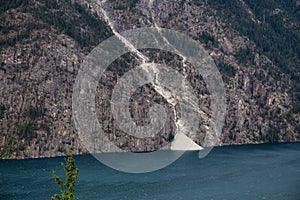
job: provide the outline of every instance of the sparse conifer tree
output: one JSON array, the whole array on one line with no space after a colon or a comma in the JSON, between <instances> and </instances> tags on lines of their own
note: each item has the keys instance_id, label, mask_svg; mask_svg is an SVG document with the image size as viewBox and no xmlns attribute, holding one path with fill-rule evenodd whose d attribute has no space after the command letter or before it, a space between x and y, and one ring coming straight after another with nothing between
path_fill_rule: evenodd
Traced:
<instances>
[{"instance_id":1,"label":"sparse conifer tree","mask_svg":"<svg viewBox=\"0 0 300 200\"><path fill-rule=\"evenodd\" d=\"M79 169L75 166L75 162L73 150L74 149L72 145L69 150L69 156L66 160L65 158L65 163L61 163L61 164L65 171L66 175L66 181L61 180L59 176L58 177L56 173L53 169L53 174L55 181L61 188L61 194L54 194L51 199L52 200L74 200L75 198L75 189L74 189L78 174L79 174Z\"/></svg>"}]
</instances>

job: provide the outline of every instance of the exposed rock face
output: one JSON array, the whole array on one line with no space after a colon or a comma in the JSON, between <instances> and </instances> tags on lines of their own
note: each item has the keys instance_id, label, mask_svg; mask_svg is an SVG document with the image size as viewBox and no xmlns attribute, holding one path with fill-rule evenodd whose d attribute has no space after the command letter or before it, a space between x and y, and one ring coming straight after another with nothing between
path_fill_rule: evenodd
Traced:
<instances>
[{"instance_id":1,"label":"exposed rock face","mask_svg":"<svg viewBox=\"0 0 300 200\"><path fill-rule=\"evenodd\" d=\"M222 144L237 144L267 142L295 142L300 140L299 133L300 113L295 108L295 102L299 102L298 96L294 94L299 92L295 86L299 83L299 64L294 55L299 53L292 49L286 59L292 61L285 64L289 70L284 71L279 61L267 51L262 51L258 41L251 37L242 29L243 25L236 26L233 21L238 21L235 12L219 8L216 4L189 0L185 1L132 1L128 3L117 0L101 3L95 0L86 0L75 3L63 2L50 3L35 0L33 4L9 6L1 12L1 27L0 40L1 44L0 87L0 157L13 158L44 157L64 155L73 141L76 153L87 152L79 141L72 117L72 88L81 62L93 47L111 35L113 31L120 31L142 27L163 27L183 32L203 45L214 59L223 77L225 84L228 101L226 122L222 134ZM149 123L148 112L153 103L159 103L167 110L168 120L165 127L155 138L137 139L115 129L110 110L109 98L116 81L127 71L140 64L140 60L132 53L123 56L114 62L99 83L96 101L98 119L111 140L124 150L139 151L150 151L166 145L174 136L175 126L173 113L165 99L150 85L143 86L132 96L131 109L133 119L140 125ZM158 63L165 63L182 73L187 73L189 81L197 93L203 111L209 114L209 96L202 78L193 73L193 68L180 57L166 52L150 50L140 50L143 54ZM255 25L271 29L271 23L265 22L250 9L252 5L245 1L239 1L235 3L245 10L245 18ZM295 27L299 27L299 21L292 16L287 15L287 7L272 9L271 14L281 17L300 39L299 32ZM205 128L200 126L200 135L191 137L200 145L205 133ZM232 15L232 21L225 17L225 11ZM202 126L206 125L204 119ZM281 55L280 51L276 54Z\"/></svg>"}]
</instances>

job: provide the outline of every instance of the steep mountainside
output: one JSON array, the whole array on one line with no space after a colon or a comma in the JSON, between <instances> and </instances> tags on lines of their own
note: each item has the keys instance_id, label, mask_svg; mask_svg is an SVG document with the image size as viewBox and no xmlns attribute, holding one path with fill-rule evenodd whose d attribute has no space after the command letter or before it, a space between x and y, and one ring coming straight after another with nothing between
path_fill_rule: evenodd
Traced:
<instances>
[{"instance_id":1,"label":"steep mountainside","mask_svg":"<svg viewBox=\"0 0 300 200\"><path fill-rule=\"evenodd\" d=\"M70 1L1 1L1 33L0 37L1 49L0 85L1 97L1 117L0 121L1 147L1 157L32 157L61 155L66 152L76 134L71 116L72 88L80 63L87 52L94 46L109 36L111 32L104 21L89 13L81 6Z\"/></svg>"},{"instance_id":2,"label":"steep mountainside","mask_svg":"<svg viewBox=\"0 0 300 200\"><path fill-rule=\"evenodd\" d=\"M212 0L208 1L192 0L157 1L139 0L124 1L116 0L100 2L96 0L71 1L45 0L25 1L13 0L0 0L1 19L0 46L1 61L0 66L0 156L4 158L19 158L64 155L73 140L77 153L86 152L78 139L72 118L72 88L80 64L86 55L99 43L115 33L134 28L145 27L161 27L176 30L188 35L203 45L215 61L226 85L228 111L222 135L222 144L235 144L269 142L294 142L300 140L300 29L300 0L264 0L260 1L240 0ZM98 119L112 140L116 142L122 149L137 151L154 150L172 140L175 126L174 117L164 98L150 85L143 86L133 95L131 105L132 115L138 125L148 124L147 113L150 106L155 102L164 106L168 114L167 125L155 138L139 139L129 136L119 130L115 130L108 100L111 95L111 90L121 75L141 62L131 53L123 56L116 60L100 81L96 100ZM182 63L180 56L157 50L140 50L144 55L154 61L167 63L179 71L193 71L189 63ZM201 77L191 74L189 80L197 91L201 107L207 114L209 106L208 95ZM204 133L199 136L190 136L201 145Z\"/></svg>"}]
</instances>

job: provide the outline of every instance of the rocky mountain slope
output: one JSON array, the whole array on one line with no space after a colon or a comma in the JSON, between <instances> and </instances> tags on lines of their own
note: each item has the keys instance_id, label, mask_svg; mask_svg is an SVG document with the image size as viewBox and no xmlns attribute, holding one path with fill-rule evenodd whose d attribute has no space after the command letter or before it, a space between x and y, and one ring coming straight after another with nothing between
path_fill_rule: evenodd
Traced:
<instances>
[{"instance_id":1,"label":"rocky mountain slope","mask_svg":"<svg viewBox=\"0 0 300 200\"><path fill-rule=\"evenodd\" d=\"M296 0L265 0L255 3L249 0L234 0L230 1L218 0L203 1L193 0L158 1L138 0L125 1L117 0L100 2L95 0L74 1L40 0L31 1L1 0L0 65L0 154L2 158L21 158L65 155L69 146L73 142L77 153L87 152L78 137L72 117L72 87L82 60L95 46L116 32L141 27L161 27L176 30L186 34L203 45L215 61L225 83L226 89L228 111L221 141L223 145L268 142L299 142L300 102L300 65L300 2ZM111 107L108 100L117 79L140 62L132 52L121 57L114 62L99 83L96 101L98 119L108 134L109 138L125 150L140 151L154 150L165 145L172 140L175 127L174 117L164 98L150 85L143 86L133 95L131 105L132 115L138 125L148 124L147 112L154 102L163 105L169 114L167 124L155 138L138 139L114 128L114 123L109 111ZM192 71L190 65L182 62L180 56L157 50L141 50L142 53L153 61L166 63L178 70ZM203 110L209 109L209 95L201 78L191 73L189 80L197 91ZM192 138L201 145L205 132Z\"/></svg>"}]
</instances>

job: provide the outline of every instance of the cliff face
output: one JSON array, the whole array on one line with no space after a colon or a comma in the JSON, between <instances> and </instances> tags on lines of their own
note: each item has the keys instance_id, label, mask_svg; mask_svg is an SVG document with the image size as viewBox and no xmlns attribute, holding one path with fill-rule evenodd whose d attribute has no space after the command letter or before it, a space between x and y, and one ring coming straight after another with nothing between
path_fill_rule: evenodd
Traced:
<instances>
[{"instance_id":1,"label":"cliff face","mask_svg":"<svg viewBox=\"0 0 300 200\"><path fill-rule=\"evenodd\" d=\"M239 0L231 1L214 0L206 2L192 0L182 1L145 1L141 0L126 2L117 0L100 3L90 0L73 2L69 1L39 1L8 1L1 6L0 52L1 56L0 75L0 155L4 158L20 158L64 155L73 141L77 153L87 152L79 141L72 117L72 87L82 60L95 46L116 32L141 27L163 27L183 32L203 45L215 61L225 83L226 88L228 113L222 135L222 144L237 144L267 142L294 142L300 140L299 87L300 27L299 1L264 0L259 3ZM123 149L137 151L154 150L172 140L175 127L174 117L165 100L150 84L141 88L132 96L131 109L132 115L138 125L148 124L147 115L149 108L154 102L163 105L169 114L167 124L157 137L139 140L119 130L115 130L108 100L117 79L140 62L133 53L122 56L114 62L99 83L96 101L98 119L111 139ZM143 54L154 61L167 63L179 71L183 69L191 71L190 65L180 62L179 56L160 51L142 50ZM190 75L189 80L199 93L200 106L205 110L209 107L208 95L202 79ZM203 139L201 134L193 139L200 144Z\"/></svg>"}]
</instances>

